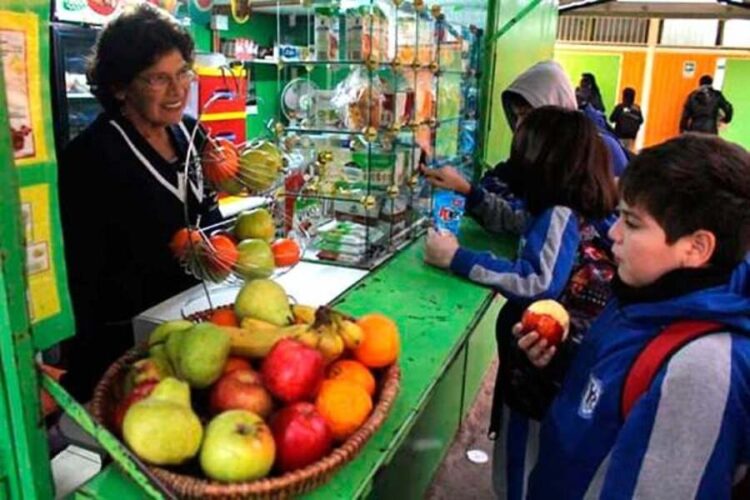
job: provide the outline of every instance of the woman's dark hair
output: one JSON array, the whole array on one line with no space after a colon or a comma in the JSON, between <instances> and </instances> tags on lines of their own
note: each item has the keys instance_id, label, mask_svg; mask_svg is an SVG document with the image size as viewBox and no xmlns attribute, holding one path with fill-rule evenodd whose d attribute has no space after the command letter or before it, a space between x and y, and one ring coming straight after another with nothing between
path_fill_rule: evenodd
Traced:
<instances>
[{"instance_id":1,"label":"woman's dark hair","mask_svg":"<svg viewBox=\"0 0 750 500\"><path fill-rule=\"evenodd\" d=\"M635 99L636 93L634 89L630 87L623 88L622 96L622 100L624 105L628 107L634 106Z\"/></svg>"},{"instance_id":2,"label":"woman's dark hair","mask_svg":"<svg viewBox=\"0 0 750 500\"><path fill-rule=\"evenodd\" d=\"M716 247L710 263L730 268L739 263L750 250L750 154L741 147L710 134L685 134L658 145L642 150L629 165L622 177L619 186L624 201L629 205L641 208L657 221L666 234L667 243L671 244L683 237L701 229L712 232L716 238Z\"/></svg>"},{"instance_id":3,"label":"woman's dark hair","mask_svg":"<svg viewBox=\"0 0 750 500\"><path fill-rule=\"evenodd\" d=\"M99 36L89 65L88 78L92 91L107 112L117 112L121 104L115 97L116 91L129 85L138 74L153 64L162 56L174 50L178 50L187 63L192 64L194 55L194 43L188 32L173 18L163 11L147 3L143 3L132 9L127 10L107 24Z\"/></svg>"},{"instance_id":4,"label":"woman's dark hair","mask_svg":"<svg viewBox=\"0 0 750 500\"><path fill-rule=\"evenodd\" d=\"M607 216L616 208L618 194L610 164L609 153L594 124L583 113L552 106L544 106L531 111L521 123L514 137L509 161L518 175L519 192L525 198L529 212L536 215L556 205L566 206L587 218L599 218Z\"/></svg>"}]
</instances>

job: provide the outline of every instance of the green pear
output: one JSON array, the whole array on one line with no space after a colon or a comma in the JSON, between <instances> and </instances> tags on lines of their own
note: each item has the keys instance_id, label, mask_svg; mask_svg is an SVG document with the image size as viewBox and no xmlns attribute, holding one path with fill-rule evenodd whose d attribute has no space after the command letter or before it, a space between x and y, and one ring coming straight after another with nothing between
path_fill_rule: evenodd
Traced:
<instances>
[{"instance_id":1,"label":"green pear","mask_svg":"<svg viewBox=\"0 0 750 500\"><path fill-rule=\"evenodd\" d=\"M134 404L128 409L123 422L123 436L126 443L137 456L146 462L156 465L178 465L195 456L200 448L203 432L200 421L190 406L190 387L184 382L170 377L161 381L148 397Z\"/></svg>"},{"instance_id":2,"label":"green pear","mask_svg":"<svg viewBox=\"0 0 750 500\"><path fill-rule=\"evenodd\" d=\"M288 297L284 289L277 283L271 280L263 279L258 279L246 283L240 291L235 301L235 313L240 319L249 317L261 320L280 326L289 325L293 318Z\"/></svg>"},{"instance_id":3,"label":"green pear","mask_svg":"<svg viewBox=\"0 0 750 500\"><path fill-rule=\"evenodd\" d=\"M248 239L240 242L237 247L238 256L235 269L244 279L249 280L269 277L274 271L275 265L273 252L269 243L261 239Z\"/></svg>"},{"instance_id":4,"label":"green pear","mask_svg":"<svg viewBox=\"0 0 750 500\"><path fill-rule=\"evenodd\" d=\"M264 208L258 208L253 210L240 213L236 220L234 228L234 233L238 240L253 239L260 239L270 243L275 236L276 230L273 218L268 210Z\"/></svg>"},{"instance_id":5,"label":"green pear","mask_svg":"<svg viewBox=\"0 0 750 500\"><path fill-rule=\"evenodd\" d=\"M178 377L188 382L192 387L199 388L207 387L216 381L221 375L229 355L231 338L229 334L219 326L208 323L200 323L185 331L179 347L179 363L176 368Z\"/></svg>"},{"instance_id":6,"label":"green pear","mask_svg":"<svg viewBox=\"0 0 750 500\"><path fill-rule=\"evenodd\" d=\"M164 351L175 372L178 372L178 368L180 364L181 347L185 334L189 329L177 330L171 332L167 337L166 343L164 345Z\"/></svg>"},{"instance_id":7,"label":"green pear","mask_svg":"<svg viewBox=\"0 0 750 500\"><path fill-rule=\"evenodd\" d=\"M148 343L149 353L153 355L156 352L163 351L167 338L174 331L190 329L194 325L192 322L185 320L173 320L171 321L167 321L157 326L150 334Z\"/></svg>"}]
</instances>

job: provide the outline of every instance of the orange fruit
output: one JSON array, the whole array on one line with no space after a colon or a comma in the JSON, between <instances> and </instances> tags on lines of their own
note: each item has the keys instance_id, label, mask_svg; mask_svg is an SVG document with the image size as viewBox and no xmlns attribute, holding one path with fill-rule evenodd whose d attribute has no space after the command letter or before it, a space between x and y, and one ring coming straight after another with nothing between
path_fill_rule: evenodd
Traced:
<instances>
[{"instance_id":1,"label":"orange fruit","mask_svg":"<svg viewBox=\"0 0 750 500\"><path fill-rule=\"evenodd\" d=\"M215 186L234 178L237 174L239 170L239 156L235 145L231 142L222 138L216 139L209 139L202 153L202 167L205 178Z\"/></svg>"},{"instance_id":2,"label":"orange fruit","mask_svg":"<svg viewBox=\"0 0 750 500\"><path fill-rule=\"evenodd\" d=\"M372 399L363 387L358 384L348 380L327 380L323 383L316 399L315 406L330 428L334 439L343 441L361 427L368 417L373 407Z\"/></svg>"},{"instance_id":3,"label":"orange fruit","mask_svg":"<svg viewBox=\"0 0 750 500\"><path fill-rule=\"evenodd\" d=\"M370 396L374 395L376 387L376 382L374 377L368 368L360 362L353 360L339 360L331 365L328 370L328 379L333 380L347 380L355 383L363 387Z\"/></svg>"},{"instance_id":4,"label":"orange fruit","mask_svg":"<svg viewBox=\"0 0 750 500\"><path fill-rule=\"evenodd\" d=\"M179 258L183 258L188 251L193 247L197 248L201 243L201 237L199 231L195 230L190 230L186 228L182 228L175 232L170 242L169 246L173 254L174 255ZM192 246L190 242L190 241L192 241Z\"/></svg>"},{"instance_id":5,"label":"orange fruit","mask_svg":"<svg viewBox=\"0 0 750 500\"><path fill-rule=\"evenodd\" d=\"M217 325L235 327L239 327L239 322L237 317L232 309L216 309L210 317L209 321Z\"/></svg>"},{"instance_id":6,"label":"orange fruit","mask_svg":"<svg viewBox=\"0 0 750 500\"><path fill-rule=\"evenodd\" d=\"M231 238L222 234L210 236L209 241L214 249L209 255L209 261L213 269L220 272L225 271L230 271L237 261L239 255L237 246Z\"/></svg>"},{"instance_id":7,"label":"orange fruit","mask_svg":"<svg viewBox=\"0 0 750 500\"><path fill-rule=\"evenodd\" d=\"M296 241L287 238L283 238L275 241L271 246L276 267L287 267L295 264L300 261L301 253L300 248Z\"/></svg>"},{"instance_id":8,"label":"orange fruit","mask_svg":"<svg viewBox=\"0 0 750 500\"><path fill-rule=\"evenodd\" d=\"M397 326L390 318L378 313L373 313L361 317L357 322L364 332L363 341L353 351L355 358L368 367L377 368L389 365L396 361L400 352L400 337Z\"/></svg>"}]
</instances>

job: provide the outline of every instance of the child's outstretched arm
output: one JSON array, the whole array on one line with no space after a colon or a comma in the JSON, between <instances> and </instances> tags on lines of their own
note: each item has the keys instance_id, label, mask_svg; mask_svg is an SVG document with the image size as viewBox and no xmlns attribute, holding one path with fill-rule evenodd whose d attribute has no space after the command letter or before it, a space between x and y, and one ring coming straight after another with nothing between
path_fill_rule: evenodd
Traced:
<instances>
[{"instance_id":1,"label":"child's outstretched arm","mask_svg":"<svg viewBox=\"0 0 750 500\"><path fill-rule=\"evenodd\" d=\"M471 280L494 288L503 295L524 300L535 300L543 298L556 298L562 293L575 264L577 249L580 239L577 217L568 207L557 206L548 210L534 219L528 231L524 234L524 243L517 258L513 260L497 257L489 252L477 252L461 247L456 249L449 264L452 271Z\"/></svg>"},{"instance_id":2,"label":"child's outstretched arm","mask_svg":"<svg viewBox=\"0 0 750 500\"><path fill-rule=\"evenodd\" d=\"M470 184L455 168L448 166L437 169L422 169L423 173L428 182L437 187L452 190L467 197L467 210L487 230L493 232L510 232L518 235L525 231L530 217L520 200L511 201L495 193L491 193L479 186Z\"/></svg>"}]
</instances>

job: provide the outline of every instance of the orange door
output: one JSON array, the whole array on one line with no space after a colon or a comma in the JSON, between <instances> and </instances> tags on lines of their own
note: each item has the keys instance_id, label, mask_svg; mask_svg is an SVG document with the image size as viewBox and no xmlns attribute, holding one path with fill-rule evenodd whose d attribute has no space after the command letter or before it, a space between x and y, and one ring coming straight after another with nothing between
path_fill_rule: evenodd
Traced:
<instances>
[{"instance_id":1,"label":"orange door","mask_svg":"<svg viewBox=\"0 0 750 500\"><path fill-rule=\"evenodd\" d=\"M704 74L713 75L716 67L717 56L709 54L690 54L662 52L655 55L652 77L652 83L648 114L645 125L646 129L646 135L644 147L660 143L678 134L680 117L685 100L691 91L697 88L699 79ZM693 62L695 66L694 72L688 76L684 75L685 63Z\"/></svg>"}]
</instances>

